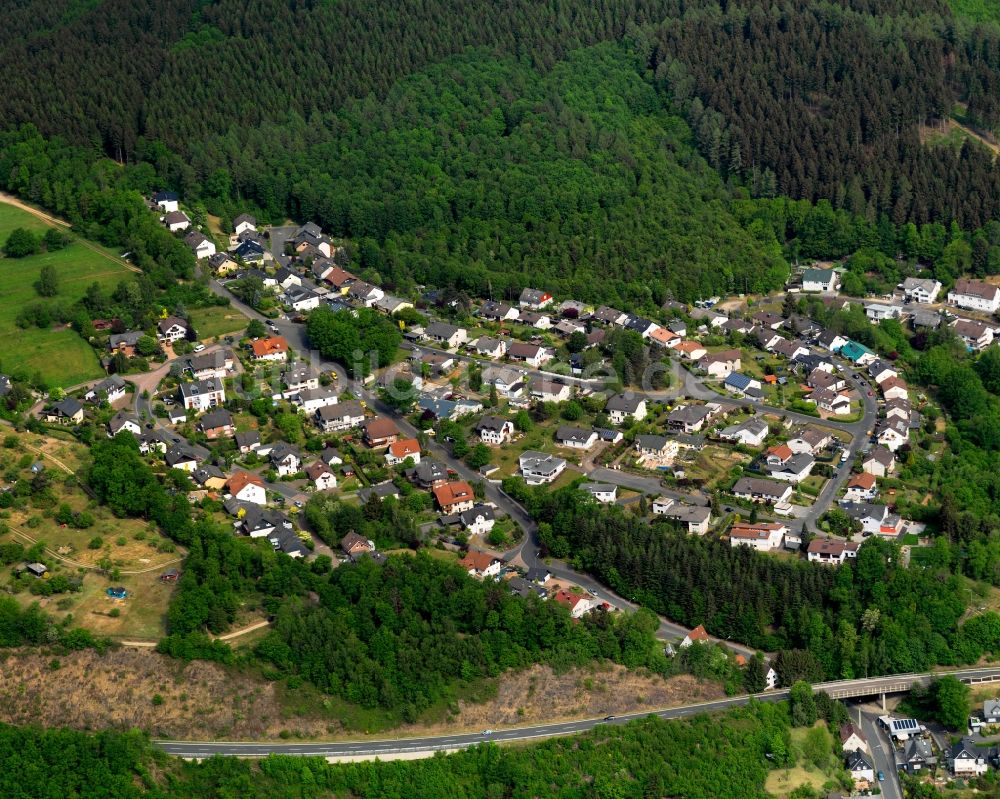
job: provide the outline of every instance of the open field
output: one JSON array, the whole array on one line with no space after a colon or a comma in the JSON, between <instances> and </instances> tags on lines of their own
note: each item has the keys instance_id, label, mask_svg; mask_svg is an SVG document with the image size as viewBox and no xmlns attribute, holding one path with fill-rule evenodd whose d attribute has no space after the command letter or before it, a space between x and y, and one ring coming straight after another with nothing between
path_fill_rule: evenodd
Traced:
<instances>
[{"instance_id":1,"label":"open field","mask_svg":"<svg viewBox=\"0 0 1000 799\"><path fill-rule=\"evenodd\" d=\"M51 306L73 303L82 296L89 285L94 282L111 289L129 272L126 266L104 252L86 247L78 240L64 249L50 253L42 253L22 259L0 259L0 270L3 274L4 290L0 295L0 336L4 341L2 365L5 370L26 369L31 375L37 372L52 385L67 386L76 384L102 375L97 356L88 344L69 328L21 329L16 324L17 315L25 306L40 303ZM25 211L0 202L0 240L4 240L12 228L23 227L43 232L49 226ZM52 298L40 298L33 286L43 266L48 264L53 265L59 273L59 294Z\"/></svg>"},{"instance_id":2,"label":"open field","mask_svg":"<svg viewBox=\"0 0 1000 799\"><path fill-rule=\"evenodd\" d=\"M249 319L233 307L216 307L193 309L190 313L191 320L200 339L204 341L214 338L244 331Z\"/></svg>"}]
</instances>

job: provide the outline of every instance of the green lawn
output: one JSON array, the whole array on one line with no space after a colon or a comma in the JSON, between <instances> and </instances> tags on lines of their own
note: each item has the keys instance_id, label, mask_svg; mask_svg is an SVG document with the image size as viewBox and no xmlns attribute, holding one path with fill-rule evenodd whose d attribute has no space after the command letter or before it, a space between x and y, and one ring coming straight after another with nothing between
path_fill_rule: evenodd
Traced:
<instances>
[{"instance_id":1,"label":"green lawn","mask_svg":"<svg viewBox=\"0 0 1000 799\"><path fill-rule=\"evenodd\" d=\"M0 294L0 337L4 341L2 363L4 370L26 369L32 374L37 372L52 385L69 386L103 375L98 359L91 347L69 328L53 328L46 330L36 328L20 329L16 324L17 315L24 306L41 302L49 304L71 304L81 297L89 285L95 281L110 289L129 273L124 265L84 246L78 241L63 250L17 259L0 258L4 289ZM4 240L12 229L23 226L41 232L49 226L30 214L12 206L0 204L0 240ZM55 266L60 276L59 293L56 297L47 299L39 297L33 286L42 268L46 263Z\"/></svg>"},{"instance_id":2,"label":"green lawn","mask_svg":"<svg viewBox=\"0 0 1000 799\"><path fill-rule=\"evenodd\" d=\"M206 340L230 334L244 331L249 321L241 312L232 307L217 307L199 308L190 311L190 316L200 340Z\"/></svg>"}]
</instances>

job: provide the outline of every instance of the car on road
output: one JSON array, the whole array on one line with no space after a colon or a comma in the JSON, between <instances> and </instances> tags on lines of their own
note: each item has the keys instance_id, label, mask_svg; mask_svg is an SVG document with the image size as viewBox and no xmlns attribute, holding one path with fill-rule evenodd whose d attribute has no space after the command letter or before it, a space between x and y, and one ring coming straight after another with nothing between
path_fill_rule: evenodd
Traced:
<instances>
[{"instance_id":1,"label":"car on road","mask_svg":"<svg viewBox=\"0 0 1000 799\"><path fill-rule=\"evenodd\" d=\"M873 392L870 390L868 390L867 395L869 397L873 397Z\"/></svg>"},{"instance_id":2,"label":"car on road","mask_svg":"<svg viewBox=\"0 0 1000 799\"><path fill-rule=\"evenodd\" d=\"M597 597L598 595L597 591L593 589L588 589L588 593L593 596Z\"/></svg>"},{"instance_id":3,"label":"car on road","mask_svg":"<svg viewBox=\"0 0 1000 799\"><path fill-rule=\"evenodd\" d=\"M610 721L615 720L616 716L614 715L608 715L604 717L604 721Z\"/></svg>"},{"instance_id":4,"label":"car on road","mask_svg":"<svg viewBox=\"0 0 1000 799\"><path fill-rule=\"evenodd\" d=\"M197 353L202 352L206 348L205 344L201 343L198 344L193 347L193 352Z\"/></svg>"},{"instance_id":5,"label":"car on road","mask_svg":"<svg viewBox=\"0 0 1000 799\"><path fill-rule=\"evenodd\" d=\"M300 500L295 500L293 504L294 504L294 506L298 508L302 508L305 504Z\"/></svg>"},{"instance_id":6,"label":"car on road","mask_svg":"<svg viewBox=\"0 0 1000 799\"><path fill-rule=\"evenodd\" d=\"M493 730L491 729L487 729L482 731L482 735L485 736L489 736L493 734Z\"/></svg>"},{"instance_id":7,"label":"car on road","mask_svg":"<svg viewBox=\"0 0 1000 799\"><path fill-rule=\"evenodd\" d=\"M853 377L855 380L859 380L861 379L861 375L859 373L855 373L854 372Z\"/></svg>"},{"instance_id":8,"label":"car on road","mask_svg":"<svg viewBox=\"0 0 1000 799\"><path fill-rule=\"evenodd\" d=\"M880 770L877 774L878 781L881 782L885 780L885 777L884 772Z\"/></svg>"}]
</instances>

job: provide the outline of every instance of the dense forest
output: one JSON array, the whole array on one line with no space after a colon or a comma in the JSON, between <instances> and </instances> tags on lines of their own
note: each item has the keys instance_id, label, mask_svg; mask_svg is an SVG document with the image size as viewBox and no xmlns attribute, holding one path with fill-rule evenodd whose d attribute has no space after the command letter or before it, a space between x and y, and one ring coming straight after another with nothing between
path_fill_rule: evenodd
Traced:
<instances>
[{"instance_id":1,"label":"dense forest","mask_svg":"<svg viewBox=\"0 0 1000 799\"><path fill-rule=\"evenodd\" d=\"M984 613L960 626L968 595L965 582L944 564L937 567L906 568L896 545L872 538L862 545L855 562L835 570L821 565L776 559L717 539L690 536L665 524L649 525L616 509L595 510L579 493L568 488L554 493L529 489L512 478L504 486L526 501L540 523L540 538L547 551L558 557L570 557L616 591L689 627L702 624L717 637L739 641L766 651L778 651L779 676L786 685L798 679L845 678L926 670L933 665L975 662L984 653L1000 650L1000 616Z\"/></svg>"},{"instance_id":2,"label":"dense forest","mask_svg":"<svg viewBox=\"0 0 1000 799\"><path fill-rule=\"evenodd\" d=\"M118 799L203 799L210 796L246 799L302 799L306 797L333 797L437 799L448 797L475 799L550 797L569 799L640 799L653 796L706 799L723 796L765 799L764 783L770 768L808 759L829 765L834 753L833 737L822 726L811 747L794 747L790 735L792 717L802 724L815 718L819 706L835 711L840 705L804 696L805 716L784 704L763 703L731 711L720 717L700 716L678 722L649 718L622 726L603 726L585 734L524 747L480 746L451 755L422 760L331 765L319 758L273 756L258 762L226 757L191 763L170 759L154 751L141 735L24 729L0 726L0 794L7 799L59 799L70 796Z\"/></svg>"},{"instance_id":3,"label":"dense forest","mask_svg":"<svg viewBox=\"0 0 1000 799\"><path fill-rule=\"evenodd\" d=\"M928 146L924 134L961 104L962 121L987 134L1000 123L1000 27L975 23L975 8L952 11L944 0L849 0L774 4L760 0L613 0L544 4L517 2L507 8L449 0L400 7L391 3L194 2L28 0L13 10L0 37L0 117L8 127L31 122L44 134L127 164L121 171L110 160L100 167L102 179L144 190L161 183L227 219L250 206L263 218L313 219L350 240L358 270L403 290L422 282L504 297L532 282L589 299L649 306L671 296L691 299L706 293L776 288L786 271L778 248L789 239L746 224L734 213L733 199L782 196L828 202L873 224L957 223L970 233L1000 215L1000 179L987 149L970 141L960 147ZM0 184L56 210L70 207L89 220L93 204L66 197L66 181L31 178L53 162L17 160L0 169ZM296 42L277 53L274 41Z\"/></svg>"}]
</instances>

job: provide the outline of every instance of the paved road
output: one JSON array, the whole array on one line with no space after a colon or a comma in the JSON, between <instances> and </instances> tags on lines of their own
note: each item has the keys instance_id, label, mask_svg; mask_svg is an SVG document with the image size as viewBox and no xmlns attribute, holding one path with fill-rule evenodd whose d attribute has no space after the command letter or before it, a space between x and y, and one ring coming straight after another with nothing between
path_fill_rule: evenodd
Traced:
<instances>
[{"instance_id":1,"label":"paved road","mask_svg":"<svg viewBox=\"0 0 1000 799\"><path fill-rule=\"evenodd\" d=\"M876 773L880 771L884 774L885 778L879 785L884 799L902 799L902 794L895 762L895 755L893 746L888 737L876 722L876 715L863 713L861 719L862 729L869 743Z\"/></svg>"},{"instance_id":2,"label":"paved road","mask_svg":"<svg viewBox=\"0 0 1000 799\"><path fill-rule=\"evenodd\" d=\"M618 716L609 721L600 718L496 730L486 736L482 732L423 737L319 743L223 742L154 741L156 746L170 754L188 758L201 758L216 755L250 757L262 757L273 754L332 757L352 756L373 758L390 754L403 753L422 754L459 749L487 741L511 742L575 734L589 730L603 723L621 724L651 715L666 719L681 718L707 712L721 711L748 703L752 697L744 695L707 702L693 704L652 712L644 712ZM898 683L903 676L916 680L929 680L932 674L923 674L829 682L813 686L816 691L864 691L876 696L884 688ZM977 678L1000 679L1000 667L949 672L962 679ZM778 689L753 697L760 701L779 701L787 698L788 689ZM902 799L899 795L885 794L893 799ZM893 766L891 772L884 769L888 783Z\"/></svg>"}]
</instances>

